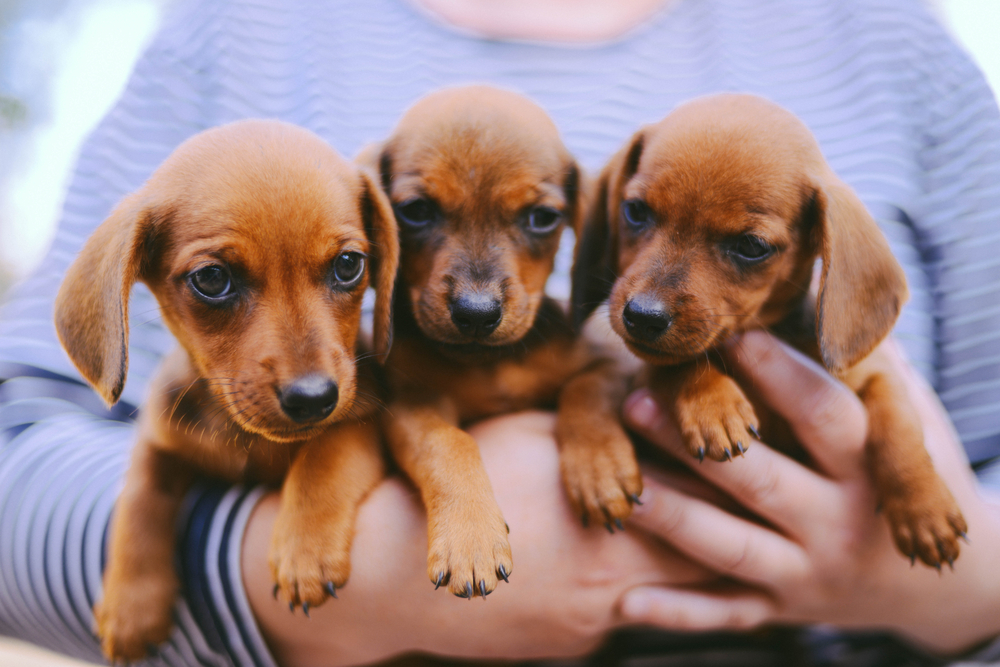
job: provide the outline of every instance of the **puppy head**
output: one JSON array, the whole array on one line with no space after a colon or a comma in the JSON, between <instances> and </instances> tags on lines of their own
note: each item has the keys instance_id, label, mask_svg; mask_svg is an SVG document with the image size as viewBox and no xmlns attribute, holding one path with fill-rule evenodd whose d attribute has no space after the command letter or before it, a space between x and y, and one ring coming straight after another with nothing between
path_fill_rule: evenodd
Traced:
<instances>
[{"instance_id":1,"label":"puppy head","mask_svg":"<svg viewBox=\"0 0 1000 667\"><path fill-rule=\"evenodd\" d=\"M443 90L422 99L405 114L390 139L382 146L378 159L383 185L391 200L400 230L402 251L399 296L408 300L419 328L431 339L444 344L500 346L517 342L532 328L565 224L579 224L579 169L563 145L554 124L538 106L517 94L481 86Z\"/></svg>"},{"instance_id":2,"label":"puppy head","mask_svg":"<svg viewBox=\"0 0 1000 667\"><path fill-rule=\"evenodd\" d=\"M611 324L636 354L651 363L668 364L689 360L737 332L778 323L807 296L815 256L821 255L823 266L819 288L817 330L822 355L827 367L839 373L861 359L889 332L907 295L904 276L875 223L854 193L828 167L812 134L794 115L756 96L728 94L698 99L678 108L659 123L642 129L614 156L602 173L574 265L573 319L579 324L608 296Z\"/></svg>"},{"instance_id":3,"label":"puppy head","mask_svg":"<svg viewBox=\"0 0 1000 667\"><path fill-rule=\"evenodd\" d=\"M139 191L126 198L90 238L68 272L56 301L56 325L61 341L78 368L109 404L119 399L127 371L129 291L136 280L145 282L159 301L164 320L237 424L278 441L303 438L349 411L355 392L355 348L363 294L370 281L377 289L375 351L384 354L389 346L391 292L398 263L398 239L390 207L372 178L343 160L319 138L303 129L275 121L243 121L201 133L179 146Z\"/></svg>"}]
</instances>

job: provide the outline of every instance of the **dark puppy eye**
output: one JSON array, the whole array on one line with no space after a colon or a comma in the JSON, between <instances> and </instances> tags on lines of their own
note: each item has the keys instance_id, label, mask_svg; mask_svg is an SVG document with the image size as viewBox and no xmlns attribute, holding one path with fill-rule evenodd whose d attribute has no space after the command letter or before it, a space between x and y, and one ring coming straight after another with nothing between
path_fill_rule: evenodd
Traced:
<instances>
[{"instance_id":1,"label":"dark puppy eye","mask_svg":"<svg viewBox=\"0 0 1000 667\"><path fill-rule=\"evenodd\" d=\"M744 234L733 239L729 243L728 252L735 260L745 265L758 263L769 257L776 251L775 247L763 239L752 234Z\"/></svg>"},{"instance_id":2,"label":"dark puppy eye","mask_svg":"<svg viewBox=\"0 0 1000 667\"><path fill-rule=\"evenodd\" d=\"M527 229L533 233L538 234L546 234L555 230L561 222L562 218L561 212L551 207L545 206L538 206L530 209L527 214L525 222Z\"/></svg>"},{"instance_id":3,"label":"dark puppy eye","mask_svg":"<svg viewBox=\"0 0 1000 667\"><path fill-rule=\"evenodd\" d=\"M653 215L651 210L647 204L642 200L638 199L631 199L623 202L621 208L622 216L628 225L637 231L645 228L653 222Z\"/></svg>"},{"instance_id":4,"label":"dark puppy eye","mask_svg":"<svg viewBox=\"0 0 1000 667\"><path fill-rule=\"evenodd\" d=\"M228 270L223 266L211 265L199 269L190 274L189 279L190 284L197 294L209 300L222 300L231 294L233 289L231 277Z\"/></svg>"},{"instance_id":5,"label":"dark puppy eye","mask_svg":"<svg viewBox=\"0 0 1000 667\"><path fill-rule=\"evenodd\" d=\"M358 252L346 252L341 254L334 260L332 268L332 279L336 287L341 288L347 288L351 287L358 282L363 274L365 265L365 256Z\"/></svg>"},{"instance_id":6,"label":"dark puppy eye","mask_svg":"<svg viewBox=\"0 0 1000 667\"><path fill-rule=\"evenodd\" d=\"M423 198L412 199L393 206L397 219L400 223L413 228L422 228L433 222L437 217L437 212L436 208L432 202Z\"/></svg>"}]
</instances>

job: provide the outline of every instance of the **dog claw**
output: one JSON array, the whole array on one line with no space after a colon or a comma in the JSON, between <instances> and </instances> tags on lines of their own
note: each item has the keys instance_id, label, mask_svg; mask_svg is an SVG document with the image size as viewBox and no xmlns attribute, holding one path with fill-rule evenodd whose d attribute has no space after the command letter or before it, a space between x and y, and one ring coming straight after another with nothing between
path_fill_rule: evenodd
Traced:
<instances>
[{"instance_id":1,"label":"dog claw","mask_svg":"<svg viewBox=\"0 0 1000 667\"><path fill-rule=\"evenodd\" d=\"M725 448L723 451L725 458L728 462L732 460L732 456L731 452L729 448Z\"/></svg>"},{"instance_id":2,"label":"dog claw","mask_svg":"<svg viewBox=\"0 0 1000 667\"><path fill-rule=\"evenodd\" d=\"M965 532L959 532L958 535L966 544L971 544L970 540Z\"/></svg>"},{"instance_id":3,"label":"dog claw","mask_svg":"<svg viewBox=\"0 0 1000 667\"><path fill-rule=\"evenodd\" d=\"M511 533L510 532L510 529L508 524L505 521L505 526L507 534Z\"/></svg>"},{"instance_id":4,"label":"dog claw","mask_svg":"<svg viewBox=\"0 0 1000 667\"><path fill-rule=\"evenodd\" d=\"M294 614L295 610L295 603L292 601L290 601L289 604L289 609L292 614Z\"/></svg>"},{"instance_id":5,"label":"dog claw","mask_svg":"<svg viewBox=\"0 0 1000 667\"><path fill-rule=\"evenodd\" d=\"M485 598L488 594L486 590L485 584L485 580L481 580L479 584L479 590L482 597L485 601Z\"/></svg>"},{"instance_id":6,"label":"dog claw","mask_svg":"<svg viewBox=\"0 0 1000 667\"><path fill-rule=\"evenodd\" d=\"M302 610L305 616L308 618L310 617L309 613L309 609L310 607L308 603L309 602L306 602L302 604Z\"/></svg>"},{"instance_id":7,"label":"dog claw","mask_svg":"<svg viewBox=\"0 0 1000 667\"><path fill-rule=\"evenodd\" d=\"M273 588L272 594L274 599L276 600L278 598L278 594L280 589L280 584L276 583Z\"/></svg>"},{"instance_id":8,"label":"dog claw","mask_svg":"<svg viewBox=\"0 0 1000 667\"><path fill-rule=\"evenodd\" d=\"M605 522L604 526L610 534L614 534L614 530L610 521L609 522Z\"/></svg>"},{"instance_id":9,"label":"dog claw","mask_svg":"<svg viewBox=\"0 0 1000 667\"><path fill-rule=\"evenodd\" d=\"M619 531L623 531L624 529L622 521L619 517L614 519L614 524L617 528Z\"/></svg>"},{"instance_id":10,"label":"dog claw","mask_svg":"<svg viewBox=\"0 0 1000 667\"><path fill-rule=\"evenodd\" d=\"M436 590L441 586L444 575L444 573L440 572L435 582L435 590Z\"/></svg>"},{"instance_id":11,"label":"dog claw","mask_svg":"<svg viewBox=\"0 0 1000 667\"><path fill-rule=\"evenodd\" d=\"M705 455L705 448L703 447L699 447L697 451L697 459L698 457L700 463L704 461Z\"/></svg>"},{"instance_id":12,"label":"dog claw","mask_svg":"<svg viewBox=\"0 0 1000 667\"><path fill-rule=\"evenodd\" d=\"M736 443L736 448L739 453L740 456L743 456L745 454L746 450L741 441Z\"/></svg>"},{"instance_id":13,"label":"dog claw","mask_svg":"<svg viewBox=\"0 0 1000 667\"><path fill-rule=\"evenodd\" d=\"M472 583L467 581L466 586L465 597L471 600L473 596L473 590Z\"/></svg>"},{"instance_id":14,"label":"dog claw","mask_svg":"<svg viewBox=\"0 0 1000 667\"><path fill-rule=\"evenodd\" d=\"M326 591L332 598L337 599L336 588L333 582L327 582L325 586Z\"/></svg>"},{"instance_id":15,"label":"dog claw","mask_svg":"<svg viewBox=\"0 0 1000 667\"><path fill-rule=\"evenodd\" d=\"M643 505L638 495L639 494L632 494L628 496L630 497L629 498L632 503L636 505Z\"/></svg>"},{"instance_id":16,"label":"dog claw","mask_svg":"<svg viewBox=\"0 0 1000 667\"><path fill-rule=\"evenodd\" d=\"M505 569L504 565L501 564L498 569L499 573L501 577L505 582L505 583L509 583L509 576Z\"/></svg>"},{"instance_id":17,"label":"dog claw","mask_svg":"<svg viewBox=\"0 0 1000 667\"><path fill-rule=\"evenodd\" d=\"M749 432L755 439L760 440L761 437L758 430L756 426L752 425L747 425L747 429Z\"/></svg>"},{"instance_id":18,"label":"dog claw","mask_svg":"<svg viewBox=\"0 0 1000 667\"><path fill-rule=\"evenodd\" d=\"M912 568L915 564L916 556L915 552L910 552L909 556Z\"/></svg>"}]
</instances>

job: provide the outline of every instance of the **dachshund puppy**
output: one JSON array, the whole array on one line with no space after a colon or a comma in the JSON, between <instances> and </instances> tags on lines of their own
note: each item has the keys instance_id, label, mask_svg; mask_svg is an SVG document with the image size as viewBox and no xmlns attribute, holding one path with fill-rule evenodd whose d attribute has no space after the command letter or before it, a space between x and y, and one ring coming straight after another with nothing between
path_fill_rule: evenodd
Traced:
<instances>
[{"instance_id":1,"label":"dachshund puppy","mask_svg":"<svg viewBox=\"0 0 1000 667\"><path fill-rule=\"evenodd\" d=\"M391 208L375 182L308 131L276 121L242 121L203 132L182 144L138 191L124 199L94 233L68 271L57 298L55 316L59 337L73 362L109 405L119 400L128 368L128 298L134 281L143 281L157 298L164 320L180 345L162 362L139 420L136 445L112 522L103 598L93 610L104 653L112 660L137 660L168 637L178 581L173 565L176 515L194 474L205 474L233 482L284 484L269 556L278 594L307 613L344 585L350 572L349 552L357 506L382 477L384 466L375 414L378 386L372 370L358 365L356 347L364 292L371 283L378 291L373 335L376 354L386 355L390 341L391 295L398 262L398 237Z\"/></svg>"},{"instance_id":2,"label":"dachshund puppy","mask_svg":"<svg viewBox=\"0 0 1000 667\"><path fill-rule=\"evenodd\" d=\"M513 571L507 528L482 465L476 441L459 427L468 422L500 413L536 407L555 407L563 384L591 360L585 349L577 343L563 310L543 293L565 225L578 225L582 211L579 170L544 110L518 94L481 86L442 90L421 99L408 111L386 143L366 150L357 159L377 164L397 218L401 241L400 273L395 296L395 341L386 366L392 398L386 412L385 435L396 460L419 490L428 514L429 549L428 575L436 587L444 585L458 597L486 596ZM632 459L628 495L642 492L638 469ZM566 420L588 406L568 407ZM614 418L617 439L629 442ZM627 507L626 491L616 489Z\"/></svg>"},{"instance_id":3,"label":"dachshund puppy","mask_svg":"<svg viewBox=\"0 0 1000 667\"><path fill-rule=\"evenodd\" d=\"M957 558L967 526L950 492L936 473L924 447L920 425L903 386L886 369L874 348L890 331L907 296L904 276L878 227L854 192L831 171L811 133L796 116L755 96L728 94L701 98L678 108L659 123L640 130L604 169L574 268L573 316L579 324L607 297L611 325L635 355L652 365L649 382L670 407L691 455L724 461L743 453L760 426L756 412L735 382L710 362L710 351L734 333L766 327L822 363L858 394L869 412L868 465L899 551L936 568ZM815 299L809 293L817 257L823 261Z\"/></svg>"}]
</instances>

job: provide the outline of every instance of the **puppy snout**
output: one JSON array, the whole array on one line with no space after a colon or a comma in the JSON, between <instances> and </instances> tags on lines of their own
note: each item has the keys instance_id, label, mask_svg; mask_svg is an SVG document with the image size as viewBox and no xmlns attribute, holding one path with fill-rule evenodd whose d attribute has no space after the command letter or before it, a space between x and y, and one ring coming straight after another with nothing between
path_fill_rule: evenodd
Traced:
<instances>
[{"instance_id":1,"label":"puppy snout","mask_svg":"<svg viewBox=\"0 0 1000 667\"><path fill-rule=\"evenodd\" d=\"M320 421L332 413L336 406L339 394L338 385L328 377L316 374L312 374L298 378L280 389L278 393L282 409L289 418L298 423L304 423Z\"/></svg>"},{"instance_id":2,"label":"puppy snout","mask_svg":"<svg viewBox=\"0 0 1000 667\"><path fill-rule=\"evenodd\" d=\"M672 318L664 304L657 299L645 296L637 296L626 303L622 315L622 321L628 333L635 338L649 342L655 341L668 329L672 322Z\"/></svg>"},{"instance_id":3,"label":"puppy snout","mask_svg":"<svg viewBox=\"0 0 1000 667\"><path fill-rule=\"evenodd\" d=\"M451 301L450 308L452 320L461 333L476 338L482 338L487 336L497 328L502 320L503 312L501 301L492 295L479 292L468 292L459 295Z\"/></svg>"}]
</instances>

